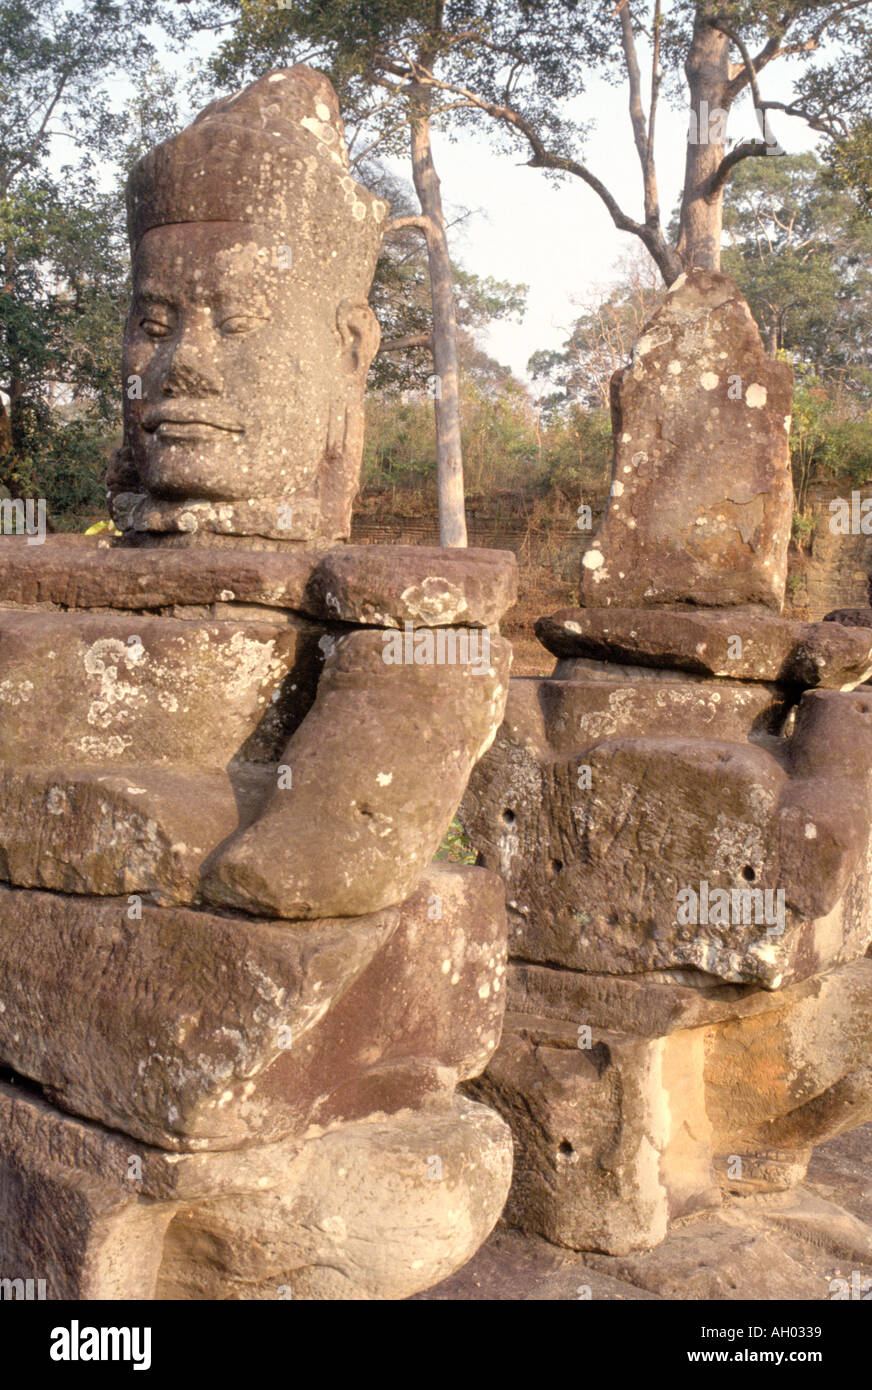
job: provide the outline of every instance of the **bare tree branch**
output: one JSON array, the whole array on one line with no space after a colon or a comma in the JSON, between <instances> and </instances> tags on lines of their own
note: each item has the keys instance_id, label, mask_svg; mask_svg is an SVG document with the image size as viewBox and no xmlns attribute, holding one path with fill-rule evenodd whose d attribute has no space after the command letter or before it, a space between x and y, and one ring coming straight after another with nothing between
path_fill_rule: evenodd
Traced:
<instances>
[{"instance_id":1,"label":"bare tree branch","mask_svg":"<svg viewBox=\"0 0 872 1390\"><path fill-rule=\"evenodd\" d=\"M432 352L433 343L431 333L420 333L385 341L380 345L377 355L419 347L426 347Z\"/></svg>"},{"instance_id":2,"label":"bare tree branch","mask_svg":"<svg viewBox=\"0 0 872 1390\"><path fill-rule=\"evenodd\" d=\"M775 109L783 111L786 115L804 120L813 129L831 136L835 139L844 138L848 132L847 124L841 117L832 116L827 119L819 113L811 112L795 103L785 103L777 101L766 101L762 103L763 109Z\"/></svg>"},{"instance_id":3,"label":"bare tree branch","mask_svg":"<svg viewBox=\"0 0 872 1390\"><path fill-rule=\"evenodd\" d=\"M751 89L754 108L764 141L771 147L766 126L765 107L760 93L754 61L742 37L723 21L717 18L712 21L712 27L724 34L740 51ZM777 155L786 153L776 139L774 148Z\"/></svg>"},{"instance_id":4,"label":"bare tree branch","mask_svg":"<svg viewBox=\"0 0 872 1390\"><path fill-rule=\"evenodd\" d=\"M653 33L652 46L651 90L648 124L648 162L646 166L646 179L650 176L656 182L653 157L656 113L660 86L660 58L662 11L661 0L656 0L652 24ZM659 198L657 198L657 220L659 224Z\"/></svg>"},{"instance_id":5,"label":"bare tree branch","mask_svg":"<svg viewBox=\"0 0 872 1390\"><path fill-rule=\"evenodd\" d=\"M707 201L713 200L723 187L734 167L746 158L765 156L769 154L772 148L765 140L753 140L742 142L727 153L706 183L704 189L704 195Z\"/></svg>"}]
</instances>

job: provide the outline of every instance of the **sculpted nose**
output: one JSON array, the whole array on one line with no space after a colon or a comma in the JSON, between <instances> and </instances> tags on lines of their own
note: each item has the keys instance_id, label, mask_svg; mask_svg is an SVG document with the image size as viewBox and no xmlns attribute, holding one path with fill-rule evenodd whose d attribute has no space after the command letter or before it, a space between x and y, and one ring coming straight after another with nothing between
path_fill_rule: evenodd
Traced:
<instances>
[{"instance_id":1,"label":"sculpted nose","mask_svg":"<svg viewBox=\"0 0 872 1390\"><path fill-rule=\"evenodd\" d=\"M191 330L180 334L174 347L162 386L163 394L168 396L193 395L217 395L223 393L223 378L214 355L203 340L203 335Z\"/></svg>"}]
</instances>

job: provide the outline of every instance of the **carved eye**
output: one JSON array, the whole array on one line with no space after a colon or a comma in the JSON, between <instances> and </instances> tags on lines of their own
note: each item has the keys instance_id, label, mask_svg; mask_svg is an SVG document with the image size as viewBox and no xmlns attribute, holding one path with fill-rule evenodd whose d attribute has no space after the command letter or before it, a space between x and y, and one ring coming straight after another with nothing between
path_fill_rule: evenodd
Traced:
<instances>
[{"instance_id":1,"label":"carved eye","mask_svg":"<svg viewBox=\"0 0 872 1390\"><path fill-rule=\"evenodd\" d=\"M147 336L155 340L162 339L170 336L173 330L171 326L165 322L150 317L146 317L140 320L140 327Z\"/></svg>"},{"instance_id":2,"label":"carved eye","mask_svg":"<svg viewBox=\"0 0 872 1390\"><path fill-rule=\"evenodd\" d=\"M265 321L261 318L253 315L231 315L223 320L220 325L221 332L227 335L236 336L248 333L259 327Z\"/></svg>"}]
</instances>

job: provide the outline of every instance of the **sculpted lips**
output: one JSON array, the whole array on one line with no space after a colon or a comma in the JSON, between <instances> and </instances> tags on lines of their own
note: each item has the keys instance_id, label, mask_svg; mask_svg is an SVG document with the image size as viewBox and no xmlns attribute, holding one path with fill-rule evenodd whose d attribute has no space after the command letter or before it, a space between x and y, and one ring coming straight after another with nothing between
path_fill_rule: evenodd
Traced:
<instances>
[{"instance_id":1,"label":"sculpted lips","mask_svg":"<svg viewBox=\"0 0 872 1390\"><path fill-rule=\"evenodd\" d=\"M156 435L159 440L210 438L222 435L243 435L244 428L234 422L206 418L205 414L198 411L176 407L161 406L147 410L143 415L142 426L146 432Z\"/></svg>"}]
</instances>

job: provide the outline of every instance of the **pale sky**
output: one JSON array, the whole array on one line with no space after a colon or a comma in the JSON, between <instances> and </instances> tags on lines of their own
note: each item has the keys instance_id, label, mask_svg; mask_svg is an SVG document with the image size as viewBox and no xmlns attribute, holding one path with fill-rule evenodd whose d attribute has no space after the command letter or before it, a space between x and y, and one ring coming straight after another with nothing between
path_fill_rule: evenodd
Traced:
<instances>
[{"instance_id":1,"label":"pale sky","mask_svg":"<svg viewBox=\"0 0 872 1390\"><path fill-rule=\"evenodd\" d=\"M573 306L614 281L618 259L638 244L635 237L617 231L596 194L572 176L555 186L542 171L523 167L528 152L520 146L515 154L498 153L482 135L465 132L456 143L437 133L433 151L448 214L459 208L480 210L451 232L451 252L469 271L530 286L524 323L498 322L480 336L481 346L525 381L527 359L536 348L561 348L576 315ZM604 181L628 215L641 216L640 173L628 118L626 90L593 79L578 108L581 119L597 118L583 152L588 167ZM655 148L663 223L668 223L683 179L687 116L671 110L660 100ZM817 139L803 122L774 114L772 130L789 154L813 149ZM794 62L786 60L770 65L761 77L764 99L788 99ZM728 135L734 140L760 135L747 92L731 114ZM410 182L409 164L390 160L392 170ZM182 80L190 49L184 59L169 62ZM129 95L123 80L117 83L119 102ZM205 39L196 48L205 57L209 45Z\"/></svg>"},{"instance_id":2,"label":"pale sky","mask_svg":"<svg viewBox=\"0 0 872 1390\"><path fill-rule=\"evenodd\" d=\"M434 154L446 202L484 210L455 231L453 250L468 270L529 285L528 308L523 324L497 323L482 337L482 346L524 379L529 354L538 348L561 348L574 317L572 302L613 281L618 260L639 243L635 237L618 231L597 195L577 178L569 177L555 187L542 171L522 167L526 154L507 156L467 139L455 145L443 138L434 142ZM627 113L627 92L597 81L585 106L597 112L597 127L587 141L585 163L600 178L630 216L641 218L640 172ZM682 186L686 143L686 116L660 106L655 145L662 218L667 225ZM772 131L789 154L814 149L817 138L802 121L776 116L772 120ZM749 97L735 106L728 129L731 138L760 137ZM776 79L775 66L763 99L785 99L787 84Z\"/></svg>"}]
</instances>

